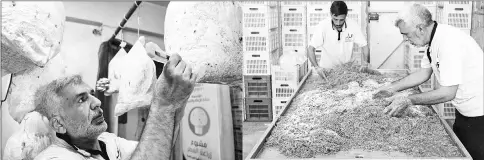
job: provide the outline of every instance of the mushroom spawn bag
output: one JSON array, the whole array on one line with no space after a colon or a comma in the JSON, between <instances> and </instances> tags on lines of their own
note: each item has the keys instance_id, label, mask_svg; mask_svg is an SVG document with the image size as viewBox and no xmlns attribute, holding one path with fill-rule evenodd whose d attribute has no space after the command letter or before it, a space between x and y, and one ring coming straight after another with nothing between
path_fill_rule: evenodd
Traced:
<instances>
[{"instance_id":1,"label":"mushroom spawn bag","mask_svg":"<svg viewBox=\"0 0 484 160\"><path fill-rule=\"evenodd\" d=\"M144 47L144 37L141 37L133 46L129 52L121 61L121 65L117 65L117 70L121 70L121 79L117 103L115 109L115 115L119 116L128 111L132 109L143 107L150 107L154 88L156 81L156 72L154 63L150 57L148 56Z\"/></svg>"},{"instance_id":2,"label":"mushroom spawn bag","mask_svg":"<svg viewBox=\"0 0 484 160\"><path fill-rule=\"evenodd\" d=\"M51 144L55 137L55 132L50 128L48 119L36 111L27 113L20 123L20 129L13 134L7 141L5 146L3 158L5 160L31 160L45 149Z\"/></svg>"},{"instance_id":3,"label":"mushroom spawn bag","mask_svg":"<svg viewBox=\"0 0 484 160\"><path fill-rule=\"evenodd\" d=\"M109 90L119 90L119 86L121 82L122 72L123 71L122 67L124 58L127 54L124 48L121 48L111 60L109 63L108 72L108 77L110 80Z\"/></svg>"},{"instance_id":4,"label":"mushroom spawn bag","mask_svg":"<svg viewBox=\"0 0 484 160\"><path fill-rule=\"evenodd\" d=\"M1 61L2 75L10 73L17 73L24 70L44 66L54 57L60 52L63 35L65 20L65 14L64 7L62 2L29 2L7 1L2 1L2 17L1 46Z\"/></svg>"}]
</instances>

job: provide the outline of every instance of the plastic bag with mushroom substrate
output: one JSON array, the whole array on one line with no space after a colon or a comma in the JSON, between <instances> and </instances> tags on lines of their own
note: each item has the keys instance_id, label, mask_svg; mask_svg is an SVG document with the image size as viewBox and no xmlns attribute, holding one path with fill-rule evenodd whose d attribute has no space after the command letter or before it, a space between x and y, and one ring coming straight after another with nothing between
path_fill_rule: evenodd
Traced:
<instances>
[{"instance_id":1,"label":"plastic bag with mushroom substrate","mask_svg":"<svg viewBox=\"0 0 484 160\"><path fill-rule=\"evenodd\" d=\"M43 116L39 113L34 111L27 114L23 119L20 124L20 130L14 133L7 141L5 147L3 160L7 160L21 160L19 159L31 160L50 145L55 137L55 132L49 127L47 118Z\"/></svg>"},{"instance_id":2,"label":"plastic bag with mushroom substrate","mask_svg":"<svg viewBox=\"0 0 484 160\"><path fill-rule=\"evenodd\" d=\"M43 66L47 64L49 60L56 56L59 53L64 31L65 15L64 7L62 2L33 2L11 1L2 1L2 15L1 60L2 75L10 73L17 73L24 70L33 68L37 66Z\"/></svg>"},{"instance_id":3,"label":"plastic bag with mushroom substrate","mask_svg":"<svg viewBox=\"0 0 484 160\"><path fill-rule=\"evenodd\" d=\"M129 110L142 107L150 107L154 88L156 81L156 72L155 65L151 58L148 56L144 47L145 41L144 37L141 37L133 46L127 55L121 61L123 65L116 66L123 69L121 73L121 85L120 85L117 103L115 109L115 115L118 116L129 111ZM124 66L126 67L119 67Z\"/></svg>"},{"instance_id":4,"label":"plastic bag with mushroom substrate","mask_svg":"<svg viewBox=\"0 0 484 160\"><path fill-rule=\"evenodd\" d=\"M104 93L109 95L115 92L115 91L119 91L119 87L121 82L123 69L124 68L123 63L124 58L127 54L124 48L121 48L111 60L109 63L108 72L108 77L110 81L109 87L107 91Z\"/></svg>"},{"instance_id":5,"label":"plastic bag with mushroom substrate","mask_svg":"<svg viewBox=\"0 0 484 160\"><path fill-rule=\"evenodd\" d=\"M8 92L7 102L9 107L9 113L11 117L15 120L20 123L26 113L27 114L35 109L34 101L35 93L40 86L47 84L58 78L66 75L66 66L63 61L61 56L57 56L50 60L44 68L36 68L30 69L20 73L14 75L12 79L12 83Z\"/></svg>"},{"instance_id":6,"label":"plastic bag with mushroom substrate","mask_svg":"<svg viewBox=\"0 0 484 160\"><path fill-rule=\"evenodd\" d=\"M230 83L242 79L242 34L241 26L242 18L241 9L238 2L214 2L203 1L189 2L185 1L181 2L172 1L168 5L165 18L165 42L165 48L167 53L177 53L189 64L193 67L194 72L198 74L199 82L220 83Z\"/></svg>"}]
</instances>

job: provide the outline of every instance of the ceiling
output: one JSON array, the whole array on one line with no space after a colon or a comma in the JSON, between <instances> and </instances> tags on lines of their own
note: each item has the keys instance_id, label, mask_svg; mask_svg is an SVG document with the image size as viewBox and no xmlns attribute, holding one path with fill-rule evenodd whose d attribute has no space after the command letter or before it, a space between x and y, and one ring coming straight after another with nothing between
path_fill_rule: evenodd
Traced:
<instances>
[{"instance_id":1,"label":"ceiling","mask_svg":"<svg viewBox=\"0 0 484 160\"><path fill-rule=\"evenodd\" d=\"M167 7L167 6L170 1L145 1L147 2L155 4L163 7Z\"/></svg>"}]
</instances>

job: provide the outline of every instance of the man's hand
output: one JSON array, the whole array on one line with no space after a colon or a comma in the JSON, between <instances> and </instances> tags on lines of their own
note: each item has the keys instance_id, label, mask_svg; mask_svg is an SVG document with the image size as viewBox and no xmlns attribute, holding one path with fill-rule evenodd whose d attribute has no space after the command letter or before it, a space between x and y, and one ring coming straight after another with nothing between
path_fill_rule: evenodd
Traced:
<instances>
[{"instance_id":1,"label":"man's hand","mask_svg":"<svg viewBox=\"0 0 484 160\"><path fill-rule=\"evenodd\" d=\"M105 91L109 88L110 80L107 78L103 78L99 79L96 83L96 90L101 91L99 92L103 92Z\"/></svg>"},{"instance_id":2,"label":"man's hand","mask_svg":"<svg viewBox=\"0 0 484 160\"><path fill-rule=\"evenodd\" d=\"M383 112L391 116L397 117L401 117L404 113L407 108L412 105L412 103L408 96L394 96L386 99L387 101L391 101L391 104L384 109Z\"/></svg>"},{"instance_id":3,"label":"man's hand","mask_svg":"<svg viewBox=\"0 0 484 160\"><path fill-rule=\"evenodd\" d=\"M381 73L379 71L372 69L371 70L368 64L366 65L361 65L359 69L359 72L362 73L366 73L374 75L381 75Z\"/></svg>"},{"instance_id":4,"label":"man's hand","mask_svg":"<svg viewBox=\"0 0 484 160\"><path fill-rule=\"evenodd\" d=\"M96 89L101 92L104 92L104 95L107 96L111 96L113 94L118 92L119 91L119 87L118 83L113 83L118 81L116 81L112 82L110 79L106 78L100 78L96 83Z\"/></svg>"},{"instance_id":5,"label":"man's hand","mask_svg":"<svg viewBox=\"0 0 484 160\"><path fill-rule=\"evenodd\" d=\"M194 88L196 78L196 74L192 74L192 68L186 64L178 54L173 54L163 69L162 75L158 79L155 86L155 90L153 99L157 101L161 104L168 104L165 106L174 106L179 108L171 108L173 111L186 105L181 105L188 99Z\"/></svg>"},{"instance_id":6,"label":"man's hand","mask_svg":"<svg viewBox=\"0 0 484 160\"><path fill-rule=\"evenodd\" d=\"M316 72L322 79L327 80L327 77L325 72L327 72L324 68L318 67L314 67L314 69Z\"/></svg>"}]
</instances>

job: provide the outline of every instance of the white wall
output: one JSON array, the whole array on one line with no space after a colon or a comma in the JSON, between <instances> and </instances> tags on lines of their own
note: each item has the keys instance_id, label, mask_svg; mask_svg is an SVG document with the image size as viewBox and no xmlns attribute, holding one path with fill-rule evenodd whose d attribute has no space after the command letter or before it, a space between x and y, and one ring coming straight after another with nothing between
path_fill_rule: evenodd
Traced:
<instances>
[{"instance_id":1,"label":"white wall","mask_svg":"<svg viewBox=\"0 0 484 160\"><path fill-rule=\"evenodd\" d=\"M125 15L134 3L132 2L64 2L66 12L66 16L100 22L107 26L102 28L102 36L96 36L92 34L92 29L98 29L99 27L80 24L70 22L66 22L65 30L62 49L60 56L62 56L68 66L68 71L80 73L91 87L94 87L97 74L98 53L99 45L104 41L110 38L114 31ZM148 3L142 3L140 13L140 29L161 34L163 34L164 28L164 19L166 8L164 7ZM1 150L2 156L6 142L13 132L17 131L19 127L18 123L12 119L8 113L8 106L2 103L1 120L1 130L2 136L1 142L2 146ZM135 12L125 26L133 28L137 28L137 18L138 12ZM133 45L138 35L134 33L125 33L125 40ZM146 37L147 42L152 41L164 48L163 40L155 37Z\"/></svg>"}]
</instances>

